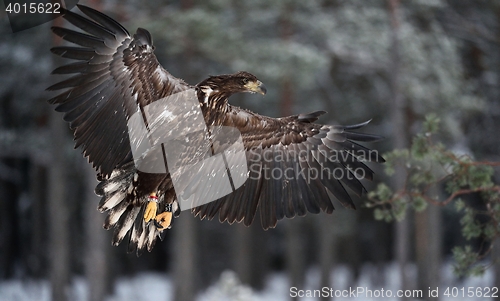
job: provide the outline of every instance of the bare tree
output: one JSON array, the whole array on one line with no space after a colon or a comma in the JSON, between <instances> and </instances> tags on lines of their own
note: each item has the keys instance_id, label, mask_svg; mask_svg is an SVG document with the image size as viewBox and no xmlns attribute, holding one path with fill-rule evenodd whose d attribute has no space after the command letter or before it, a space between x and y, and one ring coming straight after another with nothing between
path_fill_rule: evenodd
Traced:
<instances>
[{"instance_id":1,"label":"bare tree","mask_svg":"<svg viewBox=\"0 0 500 301\"><path fill-rule=\"evenodd\" d=\"M494 242L494 253L492 259L494 264L495 284L494 282L495 287L500 287L500 240L498 237ZM496 18L498 26L497 27L498 30L496 35L497 37L496 41L497 41L496 45L497 53L497 65L500 71L500 5L497 5L496 10L496 14L497 18ZM497 91L500 91L500 76L497 75ZM499 174L497 172L497 180Z\"/></svg>"},{"instance_id":2,"label":"bare tree","mask_svg":"<svg viewBox=\"0 0 500 301\"><path fill-rule=\"evenodd\" d=\"M334 265L337 258L337 254L335 246L337 240L337 231L334 230L334 226L337 224L333 216L325 214L321 214L318 218L317 225L316 229L319 229L320 236L319 237L319 262L321 274L320 287L332 287L332 280L330 276ZM331 298L326 296L321 299L326 300L331 300Z\"/></svg>"},{"instance_id":3,"label":"bare tree","mask_svg":"<svg viewBox=\"0 0 500 301\"><path fill-rule=\"evenodd\" d=\"M392 44L391 49L392 64L391 69L390 76L392 100L391 103L391 118L393 130L393 147L396 149L402 149L407 147L408 143L408 130L407 121L405 116L407 107L406 100L401 91L401 85L400 81L401 73L400 33L400 13L399 8L400 4L400 0L388 0L391 23ZM394 252L400 269L401 287L404 290L409 288L409 280L406 271L406 266L409 260L410 238L410 219L406 218L395 225L395 247ZM397 175L404 175L404 167L398 166L395 172L396 176L393 179L393 185L396 190L400 189L405 186L404 177Z\"/></svg>"},{"instance_id":4,"label":"bare tree","mask_svg":"<svg viewBox=\"0 0 500 301\"><path fill-rule=\"evenodd\" d=\"M304 247L304 236L302 231L304 220L302 219L291 219L289 220L283 221L285 228L286 250L286 262L289 279L289 283L291 287L303 287L305 280L305 271L306 267ZM299 297L291 298L291 300L299 300Z\"/></svg>"},{"instance_id":5,"label":"bare tree","mask_svg":"<svg viewBox=\"0 0 500 301\"><path fill-rule=\"evenodd\" d=\"M18 215L16 208L17 205L15 189L15 185L9 177L12 173L8 173L9 176L5 175L0 177L0 197L3 201L0 201L0 242L2 246L0 253L0 278L8 277L12 277L14 271L14 267L11 263L13 257L15 257L16 249L15 243L17 232L19 228L16 222ZM2 162L6 159L2 158L0 168L7 169Z\"/></svg>"},{"instance_id":6,"label":"bare tree","mask_svg":"<svg viewBox=\"0 0 500 301\"><path fill-rule=\"evenodd\" d=\"M244 226L243 223L236 223L231 226L231 232L233 237L232 242L232 249L233 267L242 283L247 284L257 289L262 289L265 284L265 277L268 272L270 258L267 246L269 241L270 231L264 231L260 226L259 214L257 215L252 225L249 227Z\"/></svg>"},{"instance_id":7,"label":"bare tree","mask_svg":"<svg viewBox=\"0 0 500 301\"><path fill-rule=\"evenodd\" d=\"M174 300L193 300L197 291L195 270L197 266L197 258L195 232L196 224L192 215L185 211L175 221L175 227L172 231L174 232L173 247L173 268L174 290Z\"/></svg>"},{"instance_id":8,"label":"bare tree","mask_svg":"<svg viewBox=\"0 0 500 301\"><path fill-rule=\"evenodd\" d=\"M294 219L292 220L285 220L284 225L286 230L285 234L286 240L286 261L290 282L290 286L301 287L304 282L305 267L304 250L304 242L301 223L305 222L301 219ZM293 91L290 79L284 78L283 87L281 93L281 111L283 116L287 116L292 114L292 110L293 98L292 99ZM297 297L291 299L296 301Z\"/></svg>"},{"instance_id":9,"label":"bare tree","mask_svg":"<svg viewBox=\"0 0 500 301\"><path fill-rule=\"evenodd\" d=\"M48 176L48 184L49 188L48 192L49 248L49 265L52 294L52 300L57 301L65 301L68 297L66 292L70 275L70 260L69 253L70 249L69 230L69 212L65 190L67 185L66 168L64 157L65 131L66 125L59 114L55 112L51 112L50 128L51 132L52 146L51 152L52 156Z\"/></svg>"},{"instance_id":10,"label":"bare tree","mask_svg":"<svg viewBox=\"0 0 500 301\"><path fill-rule=\"evenodd\" d=\"M30 181L31 185L30 190L33 206L31 216L31 244L29 258L29 268L32 275L36 277L46 277L45 270L47 247L45 240L46 218L44 209L47 201L47 168L37 162L33 162L30 173Z\"/></svg>"},{"instance_id":11,"label":"bare tree","mask_svg":"<svg viewBox=\"0 0 500 301\"><path fill-rule=\"evenodd\" d=\"M94 188L97 183L95 171L86 160L82 160L86 194L84 199L86 244L85 249L85 274L89 288L89 301L99 301L104 300L109 282L109 250L110 246L108 233L102 227L104 216L96 209L99 199L94 192Z\"/></svg>"},{"instance_id":12,"label":"bare tree","mask_svg":"<svg viewBox=\"0 0 500 301\"><path fill-rule=\"evenodd\" d=\"M246 227L242 224L233 224L231 231L233 238L233 265L234 269L242 283L251 283L252 279L253 262L252 261L252 228Z\"/></svg>"},{"instance_id":13,"label":"bare tree","mask_svg":"<svg viewBox=\"0 0 500 301\"><path fill-rule=\"evenodd\" d=\"M494 264L494 275L495 279L493 285L496 287L500 287L500 242L500 238L498 238L492 243L494 243L492 261Z\"/></svg>"}]
</instances>

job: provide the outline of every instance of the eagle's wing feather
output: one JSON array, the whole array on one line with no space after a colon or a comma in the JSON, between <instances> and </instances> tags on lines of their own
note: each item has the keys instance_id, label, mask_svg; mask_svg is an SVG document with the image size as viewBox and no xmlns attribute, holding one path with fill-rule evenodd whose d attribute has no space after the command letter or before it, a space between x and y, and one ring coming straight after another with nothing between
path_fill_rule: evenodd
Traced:
<instances>
[{"instance_id":1,"label":"eagle's wing feather","mask_svg":"<svg viewBox=\"0 0 500 301\"><path fill-rule=\"evenodd\" d=\"M61 46L52 48L52 52L66 58L80 60L53 70L53 74L77 74L72 77L50 86L48 90L68 89L48 101L53 104L57 104L56 110L65 113L64 118L73 130L77 147L82 146L83 152L103 178L108 177L114 169L131 160L131 148L128 134L127 121L135 113L139 111L140 107L172 94L192 88L181 80L174 77L161 67L153 52L152 38L146 30L140 28L133 37L117 22L103 14L88 7L77 5L88 18L65 10L64 18L86 33L54 26L53 32L69 42L79 45L80 47Z\"/></svg>"},{"instance_id":2,"label":"eagle's wing feather","mask_svg":"<svg viewBox=\"0 0 500 301\"><path fill-rule=\"evenodd\" d=\"M374 141L382 138L375 135L353 132L369 122L348 126L326 126L312 123L323 113L322 111L279 118L266 117L232 106L223 123L224 126L234 126L240 131L246 151L249 174L248 180L231 194L213 202L194 208L192 212L202 218L213 219L219 212L219 221L224 222L243 222L247 225L252 224L258 209L263 228L267 229L275 226L277 222L285 217L304 216L307 212L316 213L322 210L330 214L334 209L333 198L337 199L344 207L355 209L354 204L347 189L359 196L366 191L360 179L373 179L373 172L363 161L384 162L383 158L375 151L369 150L353 141Z\"/></svg>"}]
</instances>

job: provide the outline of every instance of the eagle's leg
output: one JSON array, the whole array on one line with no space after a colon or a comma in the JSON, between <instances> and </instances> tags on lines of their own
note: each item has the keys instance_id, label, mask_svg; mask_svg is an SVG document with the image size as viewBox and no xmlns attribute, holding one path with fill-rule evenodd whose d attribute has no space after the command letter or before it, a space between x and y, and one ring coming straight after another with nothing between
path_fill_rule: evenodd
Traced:
<instances>
[{"instance_id":1,"label":"eagle's leg","mask_svg":"<svg viewBox=\"0 0 500 301\"><path fill-rule=\"evenodd\" d=\"M156 194L156 192L154 192L150 194L148 203L145 210L144 215L144 220L146 223L155 218L156 216L158 204L158 198Z\"/></svg>"},{"instance_id":2,"label":"eagle's leg","mask_svg":"<svg viewBox=\"0 0 500 301\"><path fill-rule=\"evenodd\" d=\"M170 227L172 219L172 203L168 204L166 204L166 208L165 211L157 215L154 220L157 229L161 231L166 229Z\"/></svg>"}]
</instances>

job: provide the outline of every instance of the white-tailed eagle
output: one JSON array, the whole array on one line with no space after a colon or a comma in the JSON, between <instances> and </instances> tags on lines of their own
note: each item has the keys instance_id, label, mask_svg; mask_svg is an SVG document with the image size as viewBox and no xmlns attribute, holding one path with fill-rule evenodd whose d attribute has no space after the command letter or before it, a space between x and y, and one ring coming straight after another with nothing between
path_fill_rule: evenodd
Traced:
<instances>
[{"instance_id":1,"label":"white-tailed eagle","mask_svg":"<svg viewBox=\"0 0 500 301\"><path fill-rule=\"evenodd\" d=\"M64 11L64 18L84 32L79 32L59 27L52 27L53 33L78 46L60 46L52 48L52 53L75 61L55 69L53 74L76 74L52 86L48 90L66 90L49 100L64 117L73 131L76 147L80 147L97 172L99 182L95 192L102 197L98 209L109 212L104 227L115 228L113 244L117 245L130 233L128 240L131 251L151 250L164 229L170 228L172 217L180 213L177 197L170 173L151 173L138 169L134 158L128 123L135 114L144 115L144 107L163 99L192 90L208 130L218 126L236 128L240 133L248 166L245 170L248 179L233 192L213 201L190 209L196 217L211 219L218 215L220 222L242 222L249 226L259 213L263 229L274 228L278 220L323 211L330 214L334 209L332 199L337 199L346 208L355 208L346 187L359 197L365 190L360 180L373 178L373 171L362 162L383 162L381 155L357 143L379 140L380 136L355 132L369 122L348 126L315 124L322 111L279 118L266 117L228 104L228 98L235 93L245 92L265 94L266 88L255 76L247 72L208 77L194 87L171 75L156 60L151 34L140 27L133 36L115 20L89 7L77 5L85 16L68 11ZM148 123L148 131L154 131L157 123ZM209 195L209 191L194 189L194 193ZM207 189L213 192L218 189L216 185ZM167 114L159 114L160 118L168 118Z\"/></svg>"}]
</instances>

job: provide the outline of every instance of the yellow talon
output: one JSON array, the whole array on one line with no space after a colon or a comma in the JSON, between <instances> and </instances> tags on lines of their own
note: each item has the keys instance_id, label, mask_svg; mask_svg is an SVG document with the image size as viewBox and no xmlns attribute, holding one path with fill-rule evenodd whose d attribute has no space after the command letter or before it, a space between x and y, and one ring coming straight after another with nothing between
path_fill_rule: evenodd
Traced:
<instances>
[{"instance_id":1,"label":"yellow talon","mask_svg":"<svg viewBox=\"0 0 500 301\"><path fill-rule=\"evenodd\" d=\"M145 210L144 217L144 219L146 223L155 218L157 209L157 203L153 201L149 201Z\"/></svg>"},{"instance_id":2,"label":"yellow talon","mask_svg":"<svg viewBox=\"0 0 500 301\"><path fill-rule=\"evenodd\" d=\"M157 229L161 231L166 229L170 226L172 218L172 212L167 211L157 215L155 218L155 224L157 228Z\"/></svg>"},{"instance_id":3,"label":"yellow talon","mask_svg":"<svg viewBox=\"0 0 500 301\"><path fill-rule=\"evenodd\" d=\"M144 215L144 219L146 223L155 218L156 217L157 209L157 199L156 194L151 194L150 197L151 200L148 203L145 210Z\"/></svg>"}]
</instances>

